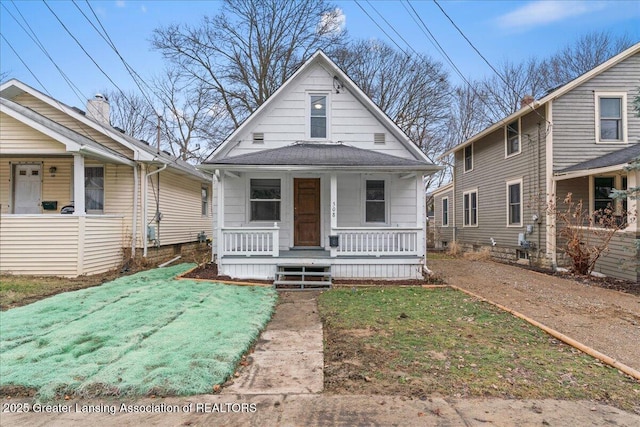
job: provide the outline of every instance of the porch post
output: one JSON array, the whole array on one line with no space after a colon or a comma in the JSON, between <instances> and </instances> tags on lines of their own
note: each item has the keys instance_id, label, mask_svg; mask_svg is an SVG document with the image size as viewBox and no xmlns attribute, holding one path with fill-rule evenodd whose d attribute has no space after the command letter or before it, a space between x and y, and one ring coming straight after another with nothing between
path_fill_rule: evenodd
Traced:
<instances>
[{"instance_id":1,"label":"porch post","mask_svg":"<svg viewBox=\"0 0 640 427\"><path fill-rule=\"evenodd\" d=\"M416 226L421 230L418 234L417 248L419 252L419 256L423 256L425 260L425 266L426 264L426 238L427 234L426 225L426 194L424 187L423 175L416 173L416 195L417 199Z\"/></svg>"},{"instance_id":2,"label":"porch post","mask_svg":"<svg viewBox=\"0 0 640 427\"><path fill-rule=\"evenodd\" d=\"M217 180L217 218L217 262L219 267L221 265L221 261L223 250L223 238L224 216L224 171L216 170L214 175Z\"/></svg>"},{"instance_id":3,"label":"porch post","mask_svg":"<svg viewBox=\"0 0 640 427\"><path fill-rule=\"evenodd\" d=\"M627 196L628 224L626 231L633 231L637 232L640 231L640 226L639 228L640 219L637 217L640 213L640 205L638 202L638 198L629 193L628 198ZM628 189L640 187L640 171L636 171L630 170L627 176L628 181L627 186Z\"/></svg>"},{"instance_id":4,"label":"porch post","mask_svg":"<svg viewBox=\"0 0 640 427\"><path fill-rule=\"evenodd\" d=\"M73 186L74 208L74 215L85 215L85 178L84 157L79 154L73 154L74 161L73 178Z\"/></svg>"},{"instance_id":5,"label":"porch post","mask_svg":"<svg viewBox=\"0 0 640 427\"><path fill-rule=\"evenodd\" d=\"M333 235L337 232L336 230L338 222L337 221L337 176L335 172L331 173L330 180L330 234ZM337 257L337 247L330 247L330 253L331 257Z\"/></svg>"}]
</instances>

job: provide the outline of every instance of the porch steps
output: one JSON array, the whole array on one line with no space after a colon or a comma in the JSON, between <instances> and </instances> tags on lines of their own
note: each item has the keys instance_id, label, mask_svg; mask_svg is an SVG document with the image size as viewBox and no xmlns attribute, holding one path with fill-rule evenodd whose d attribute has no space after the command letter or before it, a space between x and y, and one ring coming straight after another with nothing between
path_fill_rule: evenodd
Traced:
<instances>
[{"instance_id":1,"label":"porch steps","mask_svg":"<svg viewBox=\"0 0 640 427\"><path fill-rule=\"evenodd\" d=\"M276 266L276 272L274 286L277 290L310 290L327 289L331 288L331 265L287 264L280 264Z\"/></svg>"}]
</instances>

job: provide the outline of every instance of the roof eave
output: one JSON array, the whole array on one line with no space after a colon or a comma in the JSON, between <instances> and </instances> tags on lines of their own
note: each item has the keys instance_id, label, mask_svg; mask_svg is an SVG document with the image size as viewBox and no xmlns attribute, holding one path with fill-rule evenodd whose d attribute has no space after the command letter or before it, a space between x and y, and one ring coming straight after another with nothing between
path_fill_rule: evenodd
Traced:
<instances>
[{"instance_id":1,"label":"roof eave","mask_svg":"<svg viewBox=\"0 0 640 427\"><path fill-rule=\"evenodd\" d=\"M264 171L330 171L335 170L355 172L366 171L403 172L414 172L418 171L434 173L444 168L436 165L396 166L377 166L373 165L369 166L355 166L317 165L270 165L228 164L203 163L196 167L200 170L203 170L211 173L217 170L256 172L257 170Z\"/></svg>"}]
</instances>

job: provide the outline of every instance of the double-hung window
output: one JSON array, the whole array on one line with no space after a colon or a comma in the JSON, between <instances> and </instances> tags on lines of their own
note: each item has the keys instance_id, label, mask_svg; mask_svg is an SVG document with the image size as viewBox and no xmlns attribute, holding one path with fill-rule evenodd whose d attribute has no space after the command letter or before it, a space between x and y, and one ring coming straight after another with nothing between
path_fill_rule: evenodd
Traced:
<instances>
[{"instance_id":1,"label":"double-hung window","mask_svg":"<svg viewBox=\"0 0 640 427\"><path fill-rule=\"evenodd\" d=\"M508 226L522 226L522 214L523 210L522 197L522 180L516 180L507 182L507 206Z\"/></svg>"},{"instance_id":2,"label":"double-hung window","mask_svg":"<svg viewBox=\"0 0 640 427\"><path fill-rule=\"evenodd\" d=\"M464 172L472 171L473 167L473 145L471 144L464 147Z\"/></svg>"},{"instance_id":3,"label":"double-hung window","mask_svg":"<svg viewBox=\"0 0 640 427\"><path fill-rule=\"evenodd\" d=\"M385 188L385 180L366 180L365 203L365 222L370 223L386 223L386 211Z\"/></svg>"},{"instance_id":4,"label":"double-hung window","mask_svg":"<svg viewBox=\"0 0 640 427\"><path fill-rule=\"evenodd\" d=\"M327 95L313 94L310 97L310 138L327 138Z\"/></svg>"},{"instance_id":5,"label":"double-hung window","mask_svg":"<svg viewBox=\"0 0 640 427\"><path fill-rule=\"evenodd\" d=\"M85 168L85 173L84 177L85 183L85 209L87 213L104 213L104 168L101 166L90 166Z\"/></svg>"},{"instance_id":6,"label":"double-hung window","mask_svg":"<svg viewBox=\"0 0 640 427\"><path fill-rule=\"evenodd\" d=\"M477 190L474 190L463 193L463 208L464 220L463 222L464 226L477 226L478 216L478 195Z\"/></svg>"},{"instance_id":7,"label":"double-hung window","mask_svg":"<svg viewBox=\"0 0 640 427\"><path fill-rule=\"evenodd\" d=\"M506 157L520 153L521 149L520 130L520 123L519 118L507 125L505 130L506 144Z\"/></svg>"},{"instance_id":8,"label":"double-hung window","mask_svg":"<svg viewBox=\"0 0 640 427\"><path fill-rule=\"evenodd\" d=\"M281 183L280 179L250 179L250 221L280 221L281 215Z\"/></svg>"},{"instance_id":9,"label":"double-hung window","mask_svg":"<svg viewBox=\"0 0 640 427\"><path fill-rule=\"evenodd\" d=\"M442 200L442 226L446 228L449 224L449 198L445 196Z\"/></svg>"},{"instance_id":10,"label":"double-hung window","mask_svg":"<svg viewBox=\"0 0 640 427\"><path fill-rule=\"evenodd\" d=\"M614 143L618 142L627 143L626 116L626 93L603 92L595 93L596 142L601 143Z\"/></svg>"},{"instance_id":11,"label":"double-hung window","mask_svg":"<svg viewBox=\"0 0 640 427\"><path fill-rule=\"evenodd\" d=\"M201 188L201 215L204 216L208 216L209 196L209 191L208 186L204 185Z\"/></svg>"}]
</instances>

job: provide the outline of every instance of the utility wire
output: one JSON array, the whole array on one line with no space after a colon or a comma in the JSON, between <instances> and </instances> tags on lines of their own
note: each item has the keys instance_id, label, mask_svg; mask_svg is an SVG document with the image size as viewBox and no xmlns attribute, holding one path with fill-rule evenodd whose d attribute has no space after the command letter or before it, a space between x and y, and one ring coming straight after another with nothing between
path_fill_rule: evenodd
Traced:
<instances>
[{"instance_id":1,"label":"utility wire","mask_svg":"<svg viewBox=\"0 0 640 427\"><path fill-rule=\"evenodd\" d=\"M522 98L522 95L517 92L507 81L502 75L487 59L471 41L453 20L446 12L437 0L432 0L454 27L473 49L480 57L495 73L510 90L515 94L517 98ZM552 124L548 119L540 114L535 108L532 104L527 104L531 109L535 113L549 124Z\"/></svg>"},{"instance_id":2,"label":"utility wire","mask_svg":"<svg viewBox=\"0 0 640 427\"><path fill-rule=\"evenodd\" d=\"M86 102L86 97L82 94L80 89L76 86L52 57L37 36L35 32L19 9L13 0L11 2L29 30L29 32L9 9L5 6L5 2L0 4L26 34L51 62L61 75L67 84L81 102Z\"/></svg>"},{"instance_id":3,"label":"utility wire","mask_svg":"<svg viewBox=\"0 0 640 427\"><path fill-rule=\"evenodd\" d=\"M407 2L412 11L408 9L406 3L402 2L403 5L409 14L425 36L431 43L441 54L460 78L464 81L477 97L487 108L493 115L495 117L500 117L500 115L496 113L493 106L485 100L483 96L476 91L476 89L463 74L443 48L428 28L420 16L410 3ZM485 114L492 122L494 119Z\"/></svg>"}]
</instances>

